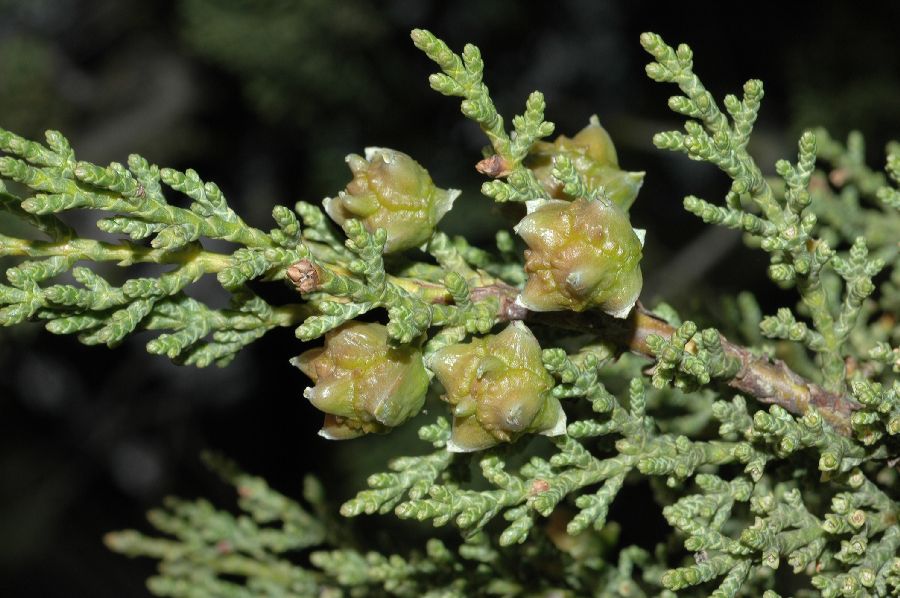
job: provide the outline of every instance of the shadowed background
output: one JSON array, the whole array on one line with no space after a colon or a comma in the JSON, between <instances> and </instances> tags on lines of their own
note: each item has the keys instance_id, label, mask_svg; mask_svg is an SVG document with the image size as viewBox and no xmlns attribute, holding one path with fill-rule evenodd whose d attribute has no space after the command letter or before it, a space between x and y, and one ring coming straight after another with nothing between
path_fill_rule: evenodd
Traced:
<instances>
[{"instance_id":1,"label":"shadowed background","mask_svg":"<svg viewBox=\"0 0 900 598\"><path fill-rule=\"evenodd\" d=\"M777 14L764 5L740 4L725 9L646 1L527 3L508 1L361 1L195 0L120 2L112 0L0 0L0 126L35 139L51 127L69 136L79 158L105 164L137 151L158 165L196 169L204 179L217 181L232 205L252 225L269 228L272 205L318 200L339 190L351 178L342 157L372 144L405 150L429 169L438 186L463 188L463 197L441 227L486 246L503 218L478 191L481 180L473 168L484 142L479 130L459 114L458 101L432 93L426 80L433 67L407 37L411 27L428 27L458 51L466 41L480 46L486 62L486 80L502 113L510 119L532 89L542 89L558 133L574 134L595 112L615 139L623 169L649 172L631 215L635 226L648 229L643 300L652 305L658 296L685 310L723 294L765 285L766 257L743 249L736 234L705 227L680 207L686 193L718 201L728 181L711 167L653 149L652 133L679 125L665 102L674 89L647 80L638 33L653 29L671 44L686 42L694 48L696 69L716 97L738 91L746 78L762 78L767 90L752 150L768 173L777 158L794 156L796 135L806 126L825 125L840 139L853 127L865 132L871 164L881 166L883 143L900 132L900 42L895 29L900 10L885 3L782 3ZM224 369L180 368L144 352L145 334L114 350L85 346L30 325L0 332L0 591L5 596L147 596L143 582L153 565L108 553L99 539L108 530L142 525L144 512L168 495L227 497L228 491L200 466L197 456L206 447L224 452L292 497L298 496L303 473L321 475L336 505L363 485L364 476L394 455L417 450L410 426L389 436L336 445L317 438L320 416L300 396L307 380L286 361L304 348L289 329L269 333ZM627 521L646 505L641 525L623 528L623 542L652 546L662 521L653 503L635 493L615 502L610 518ZM226 299L213 281L201 281L193 295L215 304ZM772 290L761 302L775 306L793 300ZM95 235L90 219L71 218L84 235ZM289 292L272 284L271 296L291 300Z\"/></svg>"}]
</instances>

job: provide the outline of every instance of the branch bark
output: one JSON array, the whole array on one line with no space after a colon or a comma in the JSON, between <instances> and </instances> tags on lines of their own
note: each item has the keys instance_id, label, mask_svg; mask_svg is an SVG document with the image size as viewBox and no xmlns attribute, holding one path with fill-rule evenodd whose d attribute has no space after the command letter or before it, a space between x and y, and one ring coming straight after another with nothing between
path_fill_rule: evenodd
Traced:
<instances>
[{"instance_id":1,"label":"branch bark","mask_svg":"<svg viewBox=\"0 0 900 598\"><path fill-rule=\"evenodd\" d=\"M777 404L793 414L803 415L811 405L816 408L826 421L841 435L851 436L850 415L861 407L851 397L831 392L797 374L782 361L753 354L749 349L733 343L722 337L722 347L726 354L739 360L742 366L734 377L723 380L728 386L765 404ZM611 340L624 351L629 351L650 358L655 358L647 342L648 337L655 334L669 340L675 332L675 328L646 309L639 302L626 319L618 319L601 312L530 312L512 303L519 290L505 285L491 285L490 293L499 295L501 308L499 316L504 320L520 319L582 332L591 332L604 339ZM476 290L480 299L484 297L488 288Z\"/></svg>"},{"instance_id":2,"label":"branch bark","mask_svg":"<svg viewBox=\"0 0 900 598\"><path fill-rule=\"evenodd\" d=\"M725 354L738 360L742 366L732 378L722 380L725 384L765 404L777 404L793 414L802 415L811 407L815 407L836 432L849 437L852 431L850 417L860 406L851 397L831 392L804 378L789 368L783 361L753 354L749 349L733 343L722 337L721 342ZM490 297L497 297L499 307L497 316L500 321L522 320L580 332L589 332L614 343L623 351L628 351L653 359L653 354L647 342L648 337L655 334L670 340L676 329L638 303L627 318L619 319L598 311L574 312L532 312L515 302L520 290L510 285L497 281L492 284L473 288L471 294L472 301L481 301ZM306 259L288 269L288 277L304 294L313 291L319 278L310 275L310 269L315 270L315 266ZM448 303L452 300L447 292L438 285L429 284L423 296L433 303ZM403 279L414 285L414 281Z\"/></svg>"}]
</instances>

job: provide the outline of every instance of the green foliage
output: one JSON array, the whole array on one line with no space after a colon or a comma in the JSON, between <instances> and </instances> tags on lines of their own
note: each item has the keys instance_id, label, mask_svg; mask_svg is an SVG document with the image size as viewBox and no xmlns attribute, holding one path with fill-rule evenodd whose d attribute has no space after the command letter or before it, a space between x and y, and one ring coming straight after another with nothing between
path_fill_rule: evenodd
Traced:
<instances>
[{"instance_id":1,"label":"green foliage","mask_svg":"<svg viewBox=\"0 0 900 598\"><path fill-rule=\"evenodd\" d=\"M525 114L514 116L513 121L514 130L512 134L506 131L503 118L498 112L482 79L484 65L478 48L470 44L466 45L461 56L456 54L442 41L426 30L417 29L412 32L412 38L416 46L440 67L443 72L433 74L429 79L432 88L444 95L462 97L461 110L466 117L478 123L490 142L493 152L502 162L501 172L507 172L506 181L489 181L482 186L482 193L500 202L511 201L525 201L543 197L545 193L533 172L523 166L523 162L535 141L553 134L554 124L544 120L545 101L542 93L535 91L527 98Z\"/></svg>"},{"instance_id":2,"label":"green foliage","mask_svg":"<svg viewBox=\"0 0 900 598\"><path fill-rule=\"evenodd\" d=\"M801 136L796 165L781 159L776 165L778 188L768 182L746 149L763 95L763 84L755 79L745 83L743 99L728 94L724 101L726 116L692 70L692 51L683 44L676 51L652 33L641 37L642 46L657 60L647 66L648 76L657 81L677 84L684 95L670 97L669 108L692 119L685 123L685 133L672 131L654 135L656 147L686 153L691 159L709 162L724 171L733 181L723 207L692 196L685 198L684 207L707 222L742 230L770 256L769 276L782 286L796 286L803 306L813 324L813 330L797 320L788 308L780 310L777 316L764 318L761 329L766 336L802 342L810 350L816 353L825 388L838 393L846 389L845 356L844 345L854 326L864 301L875 289L872 279L896 254L870 259L866 237L827 239L817 234L818 215L812 204L810 185L817 156L816 135L809 131ZM829 289L825 280L830 273L838 275L843 289ZM832 245L847 240L854 242L848 253L842 256Z\"/></svg>"},{"instance_id":3,"label":"green foliage","mask_svg":"<svg viewBox=\"0 0 900 598\"><path fill-rule=\"evenodd\" d=\"M734 345L720 330L683 319L670 306L603 311L559 304L541 313L527 310L520 295L536 274L529 260L564 261L566 249L519 258L509 230L497 234L497 251L488 251L426 226L413 232L429 236L419 249L385 256L390 231L347 217L337 232L320 209L307 203L273 209L276 227L267 233L248 225L229 208L220 189L194 172L157 168L139 157L105 167L78 161L62 134L49 132L44 146L0 129L0 207L47 239L0 235L0 257L21 258L0 286L0 324L43 321L50 331L112 346L138 330L160 331L147 350L192 365L224 364L247 344L274 327L295 326L299 339L335 338L364 313L385 323L365 325L380 335L377 350L361 343L341 368L316 348L300 361L318 385L353 391L315 399L330 415L361 421L392 406L364 385L402 384L396 394L419 410L426 376L450 398L454 429L440 413L419 431L430 452L396 458L340 509L345 517L389 513L461 532L428 540L423 550L383 545L358 535L348 520L336 520L317 483L307 480L305 495L312 512L218 458L210 465L238 489L240 516L202 502L170 501L149 519L165 538L124 531L107 537L113 550L159 559L159 573L148 584L155 594L170 596L363 596L759 595L888 596L900 593L900 540L897 460L900 455L900 209L900 150L889 145L886 176L867 167L858 133L843 144L820 132L802 134L795 164L781 159L768 179L747 149L764 92L761 81L745 83L742 98L726 95L722 110L697 77L688 46L669 47L658 35L644 34L640 41L654 59L646 73L681 90L668 104L687 119L684 132L658 133L655 145L719 167L732 181L723 206L689 195L683 206L706 222L742 230L748 244L769 254L771 280L798 293L799 303L764 317L749 292L732 301L720 329L739 331L752 346ZM546 201L549 185L562 191L557 206L614 206L572 159L589 151L573 140L543 143L554 127L544 120L544 97L534 92L508 132L485 86L480 52L468 44L460 56L428 31L414 30L413 41L442 69L429 80L439 93L463 98L462 113L480 126L492 147L477 169L492 178L481 190L496 202ZM620 524L609 516L620 491L630 484L653 494L672 532L654 552L616 544ZM101 231L131 238L106 242L83 237L59 216L71 209L96 211ZM164 270L158 275L106 280L82 262L151 263ZM210 273L233 301L230 309L212 309L184 292ZM250 285L275 280L298 290L299 302L275 307L254 294ZM602 229L612 249L635 235L625 211L615 208L622 226ZM454 435L465 424L491 440L462 455ZM404 396L400 363L415 360L414 392ZM537 421L534 405L562 407L569 416ZM553 223L536 221L524 236L557 235ZM526 340L494 346L500 324ZM621 282L613 276L592 293L622 293ZM204 248L207 239L236 245L229 254ZM615 162L611 141L601 135L599 147ZM368 200L352 199L355 214L369 212ZM352 431L386 431L399 421ZM387 362L388 383L373 375ZM390 206L391 193L381 193L378 205ZM641 180L634 172L628 202ZM528 161L538 142L541 160Z\"/></svg>"}]
</instances>

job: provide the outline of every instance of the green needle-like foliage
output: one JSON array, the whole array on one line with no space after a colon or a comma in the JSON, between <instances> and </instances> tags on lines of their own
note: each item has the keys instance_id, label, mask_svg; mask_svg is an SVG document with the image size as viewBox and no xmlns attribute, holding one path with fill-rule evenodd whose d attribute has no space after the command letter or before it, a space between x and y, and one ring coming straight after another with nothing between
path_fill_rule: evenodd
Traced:
<instances>
[{"instance_id":1,"label":"green needle-like foliage","mask_svg":"<svg viewBox=\"0 0 900 598\"><path fill-rule=\"evenodd\" d=\"M684 152L692 159L712 163L734 181L722 207L693 196L685 197L684 207L707 222L742 230L770 256L769 276L778 284L795 286L814 328L810 329L785 308L761 323L765 336L801 342L817 355L824 387L835 392L846 391L845 344L854 327L864 302L875 289L872 280L897 254L896 245L881 257L869 258L869 243L883 240L866 236L829 235L830 239L820 231L818 202L813 202L812 180L817 156L817 137L812 131L803 133L796 164L781 159L774 167L781 180L769 183L746 148L763 96L763 84L755 79L745 83L742 100L731 94L724 98L724 113L693 72L693 52L684 44L673 50L654 34L644 34L640 42L656 61L647 66L647 75L659 82L675 83L684 95L670 97L669 108L689 117L684 132L657 133L653 141L658 148ZM878 180L861 168L857 135L855 154L841 159L841 148L825 136L827 147L822 157L830 156L860 180L859 190L878 193ZM856 207L860 218L882 218L882 209ZM843 256L836 246L849 241L853 243L848 253ZM825 279L836 274L841 286L835 290ZM887 215L896 230L896 211Z\"/></svg>"},{"instance_id":2,"label":"green needle-like foliage","mask_svg":"<svg viewBox=\"0 0 900 598\"><path fill-rule=\"evenodd\" d=\"M498 112L482 79L484 65L478 48L470 44L466 45L461 55L456 54L442 41L426 30L417 29L412 31L412 38L416 46L441 68L442 72L431 75L429 81L432 88L444 95L462 97L461 111L468 118L478 123L490 142L495 157L501 165L494 167L507 177L507 181L493 181L483 184L482 193L498 201L526 201L545 196L545 192L532 171L524 167L522 163L535 141L553 134L554 124L544 120L545 103L543 94L535 91L527 99L525 112L512 118L513 132L506 132L503 118Z\"/></svg>"},{"instance_id":3,"label":"green needle-like foliage","mask_svg":"<svg viewBox=\"0 0 900 598\"><path fill-rule=\"evenodd\" d=\"M292 325L312 311L305 305L272 306L253 294L244 284L253 279L277 277L303 254L297 217L281 206L272 213L279 227L267 234L246 224L228 207L219 187L202 181L195 171L179 172L154 166L135 154L129 158L128 167L115 163L106 168L77 160L65 137L56 132L48 132L46 146L26 140L7 131L0 131L0 147L7 155L0 157L0 174L10 182L0 188L0 206L46 235L48 240L19 239L0 234L0 255L30 258L6 270L8 285L0 285L0 322L8 326L31 319L45 321L47 329L56 334L78 334L82 343L114 346L139 328L166 331L148 344L148 351L199 366L227 363L243 347L274 327ZM232 295L232 309L216 311L185 295L183 291L206 274L215 274L221 285ZM95 210L103 216L96 223L103 232L129 236L131 240L107 242L82 237L57 216L72 209ZM160 276L128 278L117 287L80 262L112 262L125 268L137 263L154 263L168 267ZM220 239L243 245L230 255L204 250L200 238ZM188 209L172 205L165 199L164 188L183 194L189 201ZM79 286L49 282L68 271ZM21 195L13 193L11 184L21 189Z\"/></svg>"},{"instance_id":4,"label":"green needle-like foliage","mask_svg":"<svg viewBox=\"0 0 900 598\"><path fill-rule=\"evenodd\" d=\"M238 491L238 516L199 501L170 500L149 518L162 537L120 531L106 538L113 550L160 561L148 588L160 596L767 596L895 596L900 594L900 378L900 146L889 145L886 174L868 167L858 132L842 144L821 131L802 133L795 161L779 160L768 177L748 150L763 96L763 83L753 80L718 104L695 73L689 46L670 47L656 34L642 34L650 78L679 87L668 107L687 118L683 131L657 133L654 144L718 167L732 182L723 204L688 196L682 204L705 222L741 230L748 244L769 254L771 281L796 291L800 302L764 316L750 291L728 300L720 325L703 328L665 304L601 311L602 303L547 301L546 288L570 297L615 295L627 265L635 297L641 281L636 249L624 260L624 238L639 246L627 215L586 172L630 176L629 205L644 175L618 171L613 145L595 117L581 139L539 143L553 132L541 93L533 92L508 131L484 84L482 55L470 44L458 55L429 31L414 30L412 40L441 70L429 79L435 91L462 99L461 112L480 126L491 146L476 168L490 178L481 191L497 202L526 202L529 216L549 202L560 211L593 205L595 221L578 223L585 243L548 242L519 256L513 230L535 242L562 236L546 212L523 228L498 231L494 251L434 228L450 198L413 159L388 149L350 157L354 180L328 204L339 228L314 204L274 208L275 227L267 232L249 226L229 207L220 189L194 172L160 168L137 156L105 167L78 161L63 135L50 131L43 145L0 130L0 208L32 228L40 240L0 234L0 257L13 258L0 289L0 324L42 321L49 331L112 346L141 330L158 331L146 349L189 365L225 364L246 345L275 327L292 326L301 341L326 340L294 361L316 382L304 395L325 413L328 438L390 431L424 404L426 382L452 406L438 408L418 434L430 448L422 454L399 456L338 510L345 518L384 514L456 529L414 547L362 538L310 478L303 495L311 511L217 457L208 463ZM671 531L654 552L617 544L620 527L641 523L642 513L611 517L621 490L632 484L653 495ZM211 273L231 299L230 309L214 309L189 296L190 286ZM118 241L91 240L65 222L69 210L94 211L98 227ZM297 290L297 303L271 305L250 290L264 281L278 281ZM591 271L580 252L603 247L603 273ZM158 275L132 276L130 266L156 263ZM207 250L207 239L235 245L231 253ZM533 171L536 143L540 148L542 180ZM418 224L396 221L400 213L417 214ZM527 283L540 274L546 285Z\"/></svg>"}]
</instances>

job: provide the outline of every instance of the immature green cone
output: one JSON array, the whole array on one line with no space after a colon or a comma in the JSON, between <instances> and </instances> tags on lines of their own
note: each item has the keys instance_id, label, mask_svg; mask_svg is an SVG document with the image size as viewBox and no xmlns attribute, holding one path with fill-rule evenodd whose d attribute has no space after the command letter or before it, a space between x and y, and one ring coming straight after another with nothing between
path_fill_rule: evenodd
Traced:
<instances>
[{"instance_id":1,"label":"immature green cone","mask_svg":"<svg viewBox=\"0 0 900 598\"><path fill-rule=\"evenodd\" d=\"M372 432L386 432L416 415L422 409L429 384L420 349L409 345L389 346L387 328L381 324L350 321L327 333L324 347L311 349L290 361L314 381L315 386L306 388L304 395L316 407L326 414L321 436L331 439L345 439L357 437Z\"/></svg>"},{"instance_id":2,"label":"immature green cone","mask_svg":"<svg viewBox=\"0 0 900 598\"><path fill-rule=\"evenodd\" d=\"M562 184L552 176L553 156L563 155L569 158L579 173L591 188L603 188L607 197L624 210L629 210L643 184L644 172L627 172L619 168L616 151L610 136L600 124L596 116L592 116L588 125L572 138L561 135L552 142L539 142L534 145L529 155L527 165L535 174L541 184L552 198L569 200L574 199L563 192Z\"/></svg>"},{"instance_id":3,"label":"immature green cone","mask_svg":"<svg viewBox=\"0 0 900 598\"><path fill-rule=\"evenodd\" d=\"M541 433L552 437L565 432L566 417L558 400L550 393L555 381L543 366L540 347L536 338L525 325L516 321L499 334L473 339L470 343L449 345L435 352L429 359L429 366L446 390L445 400L452 405L454 418L451 436L447 449L454 452L467 452L481 450L503 442L512 442L525 433Z\"/></svg>"},{"instance_id":4,"label":"immature green cone","mask_svg":"<svg viewBox=\"0 0 900 598\"><path fill-rule=\"evenodd\" d=\"M365 158L355 154L348 155L346 160L353 174L353 179L337 197L325 199L323 203L326 211L335 222L342 224L349 219L359 219L370 233L381 227L388 233L384 252L388 253L420 246L430 238L437 223L449 210L460 192L456 190L444 190L437 187L426 170L408 155L392 149L371 147L365 149Z\"/></svg>"},{"instance_id":5,"label":"immature green cone","mask_svg":"<svg viewBox=\"0 0 900 598\"><path fill-rule=\"evenodd\" d=\"M594 307L619 318L624 318L635 304L642 286L640 263L642 252L642 239L632 227L626 214L616 205L601 199L593 200L577 199L570 202L557 200L529 202L529 213L514 229L530 247L525 252L525 270L528 275L526 286L518 299L520 304L532 311L583 310Z\"/></svg>"}]
</instances>

